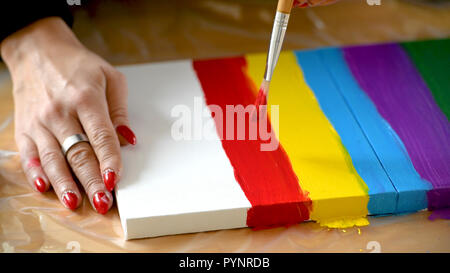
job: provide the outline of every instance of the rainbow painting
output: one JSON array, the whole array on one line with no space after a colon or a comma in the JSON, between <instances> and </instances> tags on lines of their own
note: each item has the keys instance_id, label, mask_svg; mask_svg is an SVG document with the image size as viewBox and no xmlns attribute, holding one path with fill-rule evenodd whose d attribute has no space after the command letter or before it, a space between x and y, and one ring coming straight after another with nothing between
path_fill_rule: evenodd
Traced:
<instances>
[{"instance_id":1,"label":"rainbow painting","mask_svg":"<svg viewBox=\"0 0 450 273\"><path fill-rule=\"evenodd\" d=\"M251 54L235 57L205 60L192 60L118 67L128 78L130 93L130 116L141 142L136 148L124 148L125 173L115 192L126 239L244 227L257 229L292 225L311 220L331 229L369 225L369 215L387 215L414 212L426 209L436 212L432 217L450 218L450 39L438 40L282 52L271 84L268 102L269 116L264 126L279 143L274 150L261 151L261 147L271 141L259 134L253 137L236 137L237 120L232 116L232 125L222 123L217 110L225 111L230 106L248 106L254 104L265 67L266 54ZM190 121L206 125L201 131L210 135L208 139L198 137L174 139L174 125L182 114L190 116ZM245 126L250 128L252 112L248 111ZM199 113L190 110L197 106L204 110Z\"/></svg>"}]
</instances>

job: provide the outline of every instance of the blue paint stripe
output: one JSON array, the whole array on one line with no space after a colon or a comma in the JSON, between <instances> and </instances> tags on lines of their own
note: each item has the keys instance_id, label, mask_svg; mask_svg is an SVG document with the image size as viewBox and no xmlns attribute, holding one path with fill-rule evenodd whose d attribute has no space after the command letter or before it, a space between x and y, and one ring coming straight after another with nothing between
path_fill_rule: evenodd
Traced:
<instances>
[{"instance_id":1,"label":"blue paint stripe","mask_svg":"<svg viewBox=\"0 0 450 273\"><path fill-rule=\"evenodd\" d=\"M397 198L397 193L390 180L379 161L376 155L361 129L359 125L338 89L339 87L334 80L332 75L325 65L322 59L322 50L315 50L313 51L300 51L294 52L303 72L305 80L315 94L321 108L339 135L352 160L353 165L360 176L369 188L369 200L368 209L370 214L374 215L395 213ZM298 106L301 107L301 101Z\"/></svg>"},{"instance_id":2,"label":"blue paint stripe","mask_svg":"<svg viewBox=\"0 0 450 273\"><path fill-rule=\"evenodd\" d=\"M422 179L415 169L402 142L390 125L378 112L376 107L364 91L360 87L350 70L340 49L326 49L319 52L324 65L331 74L340 92L360 126L395 188L399 192L396 213L416 211L427 207L426 191L432 187L427 181Z\"/></svg>"}]
</instances>

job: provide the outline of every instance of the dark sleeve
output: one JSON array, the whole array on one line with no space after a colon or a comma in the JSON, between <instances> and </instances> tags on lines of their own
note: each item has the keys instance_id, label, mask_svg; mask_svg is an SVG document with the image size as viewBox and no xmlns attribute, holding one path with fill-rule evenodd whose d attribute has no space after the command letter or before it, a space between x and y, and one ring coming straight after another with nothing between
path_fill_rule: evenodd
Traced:
<instances>
[{"instance_id":1,"label":"dark sleeve","mask_svg":"<svg viewBox=\"0 0 450 273\"><path fill-rule=\"evenodd\" d=\"M69 0L10 0L1 2L0 7L2 11L0 17L0 42L9 35L34 22L45 17L56 16L60 17L71 27L73 22L73 18L67 3L74 2Z\"/></svg>"}]
</instances>

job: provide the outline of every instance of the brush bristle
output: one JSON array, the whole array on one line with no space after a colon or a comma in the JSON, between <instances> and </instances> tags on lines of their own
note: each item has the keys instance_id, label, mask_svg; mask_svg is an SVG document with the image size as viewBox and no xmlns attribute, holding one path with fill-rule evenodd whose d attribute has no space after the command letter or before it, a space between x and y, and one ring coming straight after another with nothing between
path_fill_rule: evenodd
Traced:
<instances>
[{"instance_id":1,"label":"brush bristle","mask_svg":"<svg viewBox=\"0 0 450 273\"><path fill-rule=\"evenodd\" d=\"M267 105L267 99L269 88L269 82L265 80L264 79L259 90L255 103L255 109L252 114L252 120L255 121L256 121L258 116L263 117L265 113L265 111L261 111L260 106L263 106ZM259 116L258 114L259 112Z\"/></svg>"},{"instance_id":2,"label":"brush bristle","mask_svg":"<svg viewBox=\"0 0 450 273\"><path fill-rule=\"evenodd\" d=\"M255 103L256 109L259 109L259 106L262 105L267 105L267 99L269 88L269 82L265 80L263 80L262 84L261 84L257 98Z\"/></svg>"}]
</instances>

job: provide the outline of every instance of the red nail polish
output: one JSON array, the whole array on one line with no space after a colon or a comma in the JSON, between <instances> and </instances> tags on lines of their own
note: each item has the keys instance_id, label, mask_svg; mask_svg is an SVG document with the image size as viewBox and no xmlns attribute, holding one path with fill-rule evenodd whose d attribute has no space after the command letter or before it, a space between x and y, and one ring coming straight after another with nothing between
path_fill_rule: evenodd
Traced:
<instances>
[{"instance_id":1,"label":"red nail polish","mask_svg":"<svg viewBox=\"0 0 450 273\"><path fill-rule=\"evenodd\" d=\"M114 188L116 184L116 174L113 170L109 169L107 169L103 174L103 180L105 185L107 189L107 190L111 192Z\"/></svg>"},{"instance_id":2,"label":"red nail polish","mask_svg":"<svg viewBox=\"0 0 450 273\"><path fill-rule=\"evenodd\" d=\"M95 194L93 200L94 205L98 213L102 214L106 214L108 210L109 206L109 199L105 193L103 192L99 192Z\"/></svg>"},{"instance_id":3,"label":"red nail polish","mask_svg":"<svg viewBox=\"0 0 450 273\"><path fill-rule=\"evenodd\" d=\"M42 193L45 192L46 188L46 184L44 180L42 178L38 177L34 182L35 186L38 191Z\"/></svg>"},{"instance_id":4,"label":"red nail polish","mask_svg":"<svg viewBox=\"0 0 450 273\"><path fill-rule=\"evenodd\" d=\"M63 196L63 201L68 208L72 210L76 209L78 202L78 198L76 194L72 192L65 192Z\"/></svg>"},{"instance_id":5,"label":"red nail polish","mask_svg":"<svg viewBox=\"0 0 450 273\"><path fill-rule=\"evenodd\" d=\"M130 144L135 145L136 143L136 137L132 130L127 126L123 125L119 125L121 126L117 126L116 131L126 139Z\"/></svg>"}]
</instances>

